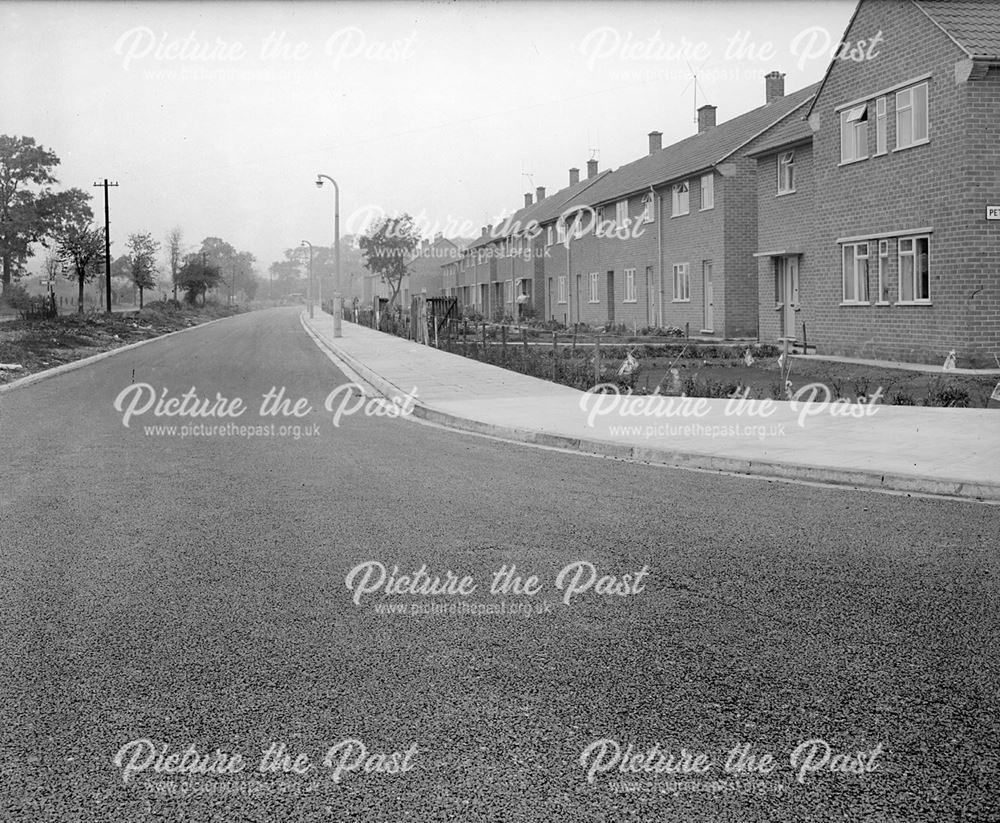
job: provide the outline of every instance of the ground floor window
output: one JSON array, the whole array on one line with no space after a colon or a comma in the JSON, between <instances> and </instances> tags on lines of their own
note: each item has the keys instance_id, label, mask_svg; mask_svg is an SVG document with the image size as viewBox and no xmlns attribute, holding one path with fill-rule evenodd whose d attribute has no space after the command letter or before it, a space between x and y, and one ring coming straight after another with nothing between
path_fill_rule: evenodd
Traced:
<instances>
[{"instance_id":1,"label":"ground floor window","mask_svg":"<svg viewBox=\"0 0 1000 823\"><path fill-rule=\"evenodd\" d=\"M930 300L929 289L929 236L899 238L898 242L899 270L899 303L926 302Z\"/></svg>"},{"instance_id":2,"label":"ground floor window","mask_svg":"<svg viewBox=\"0 0 1000 823\"><path fill-rule=\"evenodd\" d=\"M869 299L868 283L869 269L869 245L866 241L861 243L843 244L842 254L843 268L843 303L868 303Z\"/></svg>"},{"instance_id":3,"label":"ground floor window","mask_svg":"<svg viewBox=\"0 0 1000 823\"><path fill-rule=\"evenodd\" d=\"M624 270L625 282L625 293L623 302L636 302L635 273L635 268L628 268Z\"/></svg>"},{"instance_id":4,"label":"ground floor window","mask_svg":"<svg viewBox=\"0 0 1000 823\"><path fill-rule=\"evenodd\" d=\"M590 288L589 303L599 303L599 274L593 271L590 275Z\"/></svg>"},{"instance_id":5,"label":"ground floor window","mask_svg":"<svg viewBox=\"0 0 1000 823\"><path fill-rule=\"evenodd\" d=\"M566 276L559 276L558 281L558 302L564 304L567 302L566 288L567 286L567 280Z\"/></svg>"},{"instance_id":6,"label":"ground floor window","mask_svg":"<svg viewBox=\"0 0 1000 823\"><path fill-rule=\"evenodd\" d=\"M673 302L690 301L689 282L689 267L688 263L678 263L673 265Z\"/></svg>"}]
</instances>

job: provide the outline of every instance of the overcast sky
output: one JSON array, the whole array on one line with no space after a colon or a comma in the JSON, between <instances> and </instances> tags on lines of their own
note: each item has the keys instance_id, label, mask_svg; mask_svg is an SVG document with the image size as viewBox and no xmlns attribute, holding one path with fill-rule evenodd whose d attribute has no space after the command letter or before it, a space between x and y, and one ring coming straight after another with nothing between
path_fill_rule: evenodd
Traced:
<instances>
[{"instance_id":1,"label":"overcast sky","mask_svg":"<svg viewBox=\"0 0 1000 823\"><path fill-rule=\"evenodd\" d=\"M318 171L340 183L342 232L359 230L359 214L411 212L425 232L477 229L523 204L523 193L543 185L551 193L567 184L569 167L583 168L595 151L601 169L618 167L646 153L648 131L661 130L665 145L695 133L692 71L698 74L697 105L715 104L719 123L764 103L764 73L785 71L787 92L819 80L853 10L854 0L822 2L603 2L320 3L5 2L0 7L0 133L31 136L60 156L59 185L93 191L95 212L103 209L102 192L91 185L105 176L121 185L111 191L111 235L119 254L130 232L149 231L160 241L172 226L180 226L191 247L213 234L257 255L260 272L303 238L318 245L332 243L333 190L313 185Z\"/></svg>"}]
</instances>

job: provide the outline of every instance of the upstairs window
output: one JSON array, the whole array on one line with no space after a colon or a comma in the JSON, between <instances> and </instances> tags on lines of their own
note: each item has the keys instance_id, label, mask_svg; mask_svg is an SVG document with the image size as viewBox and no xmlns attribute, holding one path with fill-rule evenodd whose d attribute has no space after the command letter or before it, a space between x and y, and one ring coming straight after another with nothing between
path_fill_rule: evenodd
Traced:
<instances>
[{"instance_id":1,"label":"upstairs window","mask_svg":"<svg viewBox=\"0 0 1000 823\"><path fill-rule=\"evenodd\" d=\"M869 253L869 243L846 244L843 247L843 303L866 303L870 300L868 295Z\"/></svg>"},{"instance_id":2,"label":"upstairs window","mask_svg":"<svg viewBox=\"0 0 1000 823\"><path fill-rule=\"evenodd\" d=\"M900 238L898 242L899 270L899 301L903 303L929 302L929 236Z\"/></svg>"},{"instance_id":3,"label":"upstairs window","mask_svg":"<svg viewBox=\"0 0 1000 823\"><path fill-rule=\"evenodd\" d=\"M654 210L654 194L651 192L643 196L643 206L642 223L652 223L655 217Z\"/></svg>"},{"instance_id":4,"label":"upstairs window","mask_svg":"<svg viewBox=\"0 0 1000 823\"><path fill-rule=\"evenodd\" d=\"M548 225L546 232L546 244L549 246L553 245L554 239L553 225Z\"/></svg>"},{"instance_id":5,"label":"upstairs window","mask_svg":"<svg viewBox=\"0 0 1000 823\"><path fill-rule=\"evenodd\" d=\"M626 227L628 223L628 200L623 200L616 203L616 226L619 228Z\"/></svg>"},{"instance_id":6,"label":"upstairs window","mask_svg":"<svg viewBox=\"0 0 1000 823\"><path fill-rule=\"evenodd\" d=\"M928 83L922 83L916 86L896 93L896 148L901 149L928 142Z\"/></svg>"},{"instance_id":7,"label":"upstairs window","mask_svg":"<svg viewBox=\"0 0 1000 823\"><path fill-rule=\"evenodd\" d=\"M676 184L672 188L672 216L677 216L689 214L689 185L687 181Z\"/></svg>"},{"instance_id":8,"label":"upstairs window","mask_svg":"<svg viewBox=\"0 0 1000 823\"><path fill-rule=\"evenodd\" d=\"M700 210L706 210L714 208L714 176L711 172L701 176L700 180L701 202Z\"/></svg>"},{"instance_id":9,"label":"upstairs window","mask_svg":"<svg viewBox=\"0 0 1000 823\"><path fill-rule=\"evenodd\" d=\"M564 243L566 240L567 231L566 233L566 225L564 220L560 219L556 225L557 231L557 238L559 243Z\"/></svg>"},{"instance_id":10,"label":"upstairs window","mask_svg":"<svg viewBox=\"0 0 1000 823\"><path fill-rule=\"evenodd\" d=\"M868 154L867 148L868 120L867 103L841 112L841 163L847 163L867 158Z\"/></svg>"},{"instance_id":11,"label":"upstairs window","mask_svg":"<svg viewBox=\"0 0 1000 823\"><path fill-rule=\"evenodd\" d=\"M887 101L885 96L876 99L876 155L886 154L887 148L887 134L886 130L887 122Z\"/></svg>"},{"instance_id":12,"label":"upstairs window","mask_svg":"<svg viewBox=\"0 0 1000 823\"><path fill-rule=\"evenodd\" d=\"M599 232L603 231L605 223L605 210L604 206L598 206L596 209L595 220L596 228Z\"/></svg>"},{"instance_id":13,"label":"upstairs window","mask_svg":"<svg viewBox=\"0 0 1000 823\"><path fill-rule=\"evenodd\" d=\"M789 151L778 155L777 172L778 176L777 187L778 194L785 194L795 192L794 167L794 151Z\"/></svg>"}]
</instances>

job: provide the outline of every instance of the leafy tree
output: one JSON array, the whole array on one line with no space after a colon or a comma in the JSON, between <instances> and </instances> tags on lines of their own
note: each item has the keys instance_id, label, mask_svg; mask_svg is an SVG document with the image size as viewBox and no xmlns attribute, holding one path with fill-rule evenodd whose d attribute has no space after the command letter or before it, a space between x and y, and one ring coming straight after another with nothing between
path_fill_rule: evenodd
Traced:
<instances>
[{"instance_id":1,"label":"leafy tree","mask_svg":"<svg viewBox=\"0 0 1000 823\"><path fill-rule=\"evenodd\" d=\"M79 189L71 189L65 192L54 193L47 187L57 182L51 171L61 162L53 152L37 144L33 138L0 135L0 259L2 263L2 292L6 293L13 278L19 277L23 272L25 260L33 254L32 245L62 233L79 215L81 205L86 207L86 217L93 218L87 203L91 196Z\"/></svg>"},{"instance_id":2,"label":"leafy tree","mask_svg":"<svg viewBox=\"0 0 1000 823\"><path fill-rule=\"evenodd\" d=\"M222 279L219 267L208 262L207 256L200 253L193 253L185 256L178 274L178 286L185 291L185 299L190 305L195 305L200 295L203 305L208 289L217 287Z\"/></svg>"},{"instance_id":3,"label":"leafy tree","mask_svg":"<svg viewBox=\"0 0 1000 823\"><path fill-rule=\"evenodd\" d=\"M379 275L389 285L391 292L388 308L392 309L401 286L401 281L408 271L407 261L420 241L420 235L411 216L404 214L397 217L385 217L379 221L366 233L359 237L359 246L365 258L364 265L371 272Z\"/></svg>"},{"instance_id":4,"label":"leafy tree","mask_svg":"<svg viewBox=\"0 0 1000 823\"><path fill-rule=\"evenodd\" d=\"M174 302L177 298L178 276L183 260L183 246L182 231L179 227L175 227L168 232L166 239L167 260L170 271Z\"/></svg>"},{"instance_id":5,"label":"leafy tree","mask_svg":"<svg viewBox=\"0 0 1000 823\"><path fill-rule=\"evenodd\" d=\"M82 219L61 227L57 240L60 257L67 266L66 275L68 279L78 281L78 313L83 314L84 283L91 281L100 272L105 260L104 228L96 228L88 221Z\"/></svg>"},{"instance_id":6,"label":"leafy tree","mask_svg":"<svg viewBox=\"0 0 1000 823\"><path fill-rule=\"evenodd\" d=\"M129 251L130 273L133 281L139 292L139 308L143 308L143 298L144 290L155 286L155 274L157 273L156 256L160 248L160 244L152 238L150 233L129 234L127 245Z\"/></svg>"},{"instance_id":7,"label":"leafy tree","mask_svg":"<svg viewBox=\"0 0 1000 823\"><path fill-rule=\"evenodd\" d=\"M252 272L243 280L242 287L248 301L253 301L260 286L260 281Z\"/></svg>"}]
</instances>

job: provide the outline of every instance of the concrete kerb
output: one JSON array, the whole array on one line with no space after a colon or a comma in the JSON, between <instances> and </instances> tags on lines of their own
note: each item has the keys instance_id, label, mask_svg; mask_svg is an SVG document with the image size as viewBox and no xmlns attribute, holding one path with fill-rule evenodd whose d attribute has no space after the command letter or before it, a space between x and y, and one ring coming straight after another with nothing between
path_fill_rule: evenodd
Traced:
<instances>
[{"instance_id":1,"label":"concrete kerb","mask_svg":"<svg viewBox=\"0 0 1000 823\"><path fill-rule=\"evenodd\" d=\"M19 388L25 387L49 378L87 366L105 359L162 339L196 329L205 327L224 320L230 319L230 317L223 317L190 326L186 328L180 329L93 355L32 374L6 384L0 385L0 394Z\"/></svg>"},{"instance_id":2,"label":"concrete kerb","mask_svg":"<svg viewBox=\"0 0 1000 823\"><path fill-rule=\"evenodd\" d=\"M556 448L593 455L672 467L856 488L957 498L972 501L1000 503L1000 485L971 483L962 480L892 474L866 470L839 469L773 461L756 461L690 452L613 443L487 423L462 417L430 407L418 400L414 405L413 416L444 427L521 443ZM313 339L346 363L379 393L387 397L404 395L403 391L339 348L312 331ZM303 324L309 323L303 315Z\"/></svg>"}]
</instances>

